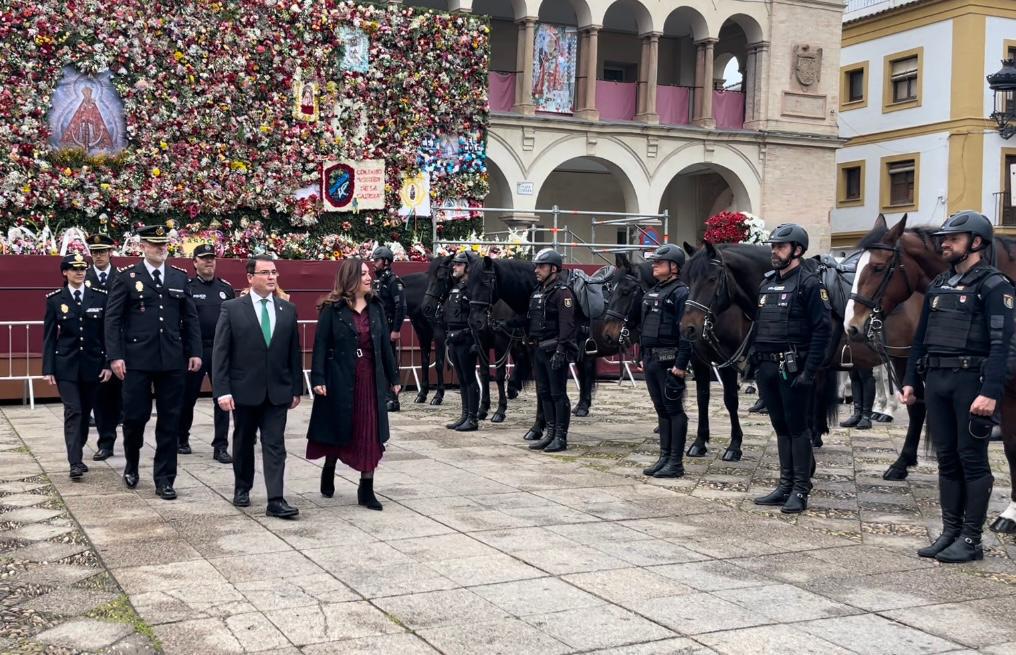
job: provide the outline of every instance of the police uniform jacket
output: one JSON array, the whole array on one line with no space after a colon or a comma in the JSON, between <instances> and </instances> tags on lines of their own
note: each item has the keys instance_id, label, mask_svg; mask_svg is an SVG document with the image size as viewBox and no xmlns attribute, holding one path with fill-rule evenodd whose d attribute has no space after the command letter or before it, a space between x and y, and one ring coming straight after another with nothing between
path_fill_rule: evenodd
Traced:
<instances>
[{"instance_id":1,"label":"police uniform jacket","mask_svg":"<svg viewBox=\"0 0 1016 655\"><path fill-rule=\"evenodd\" d=\"M47 295L44 323L43 375L53 375L58 380L91 382L98 383L101 371L108 366L104 341L104 322L108 295L104 290L83 288L81 307L76 304L69 287L65 286Z\"/></svg>"},{"instance_id":2,"label":"police uniform jacket","mask_svg":"<svg viewBox=\"0 0 1016 655\"><path fill-rule=\"evenodd\" d=\"M382 305L390 332L400 330L406 316L407 309L403 282L390 268L386 268L373 282L374 292Z\"/></svg>"},{"instance_id":3,"label":"police uniform jacket","mask_svg":"<svg viewBox=\"0 0 1016 655\"><path fill-rule=\"evenodd\" d=\"M112 288L112 284L118 274L117 268L111 264L107 273L105 285L102 283L98 274L94 266L89 266L86 273L85 283L85 287L102 289L108 291Z\"/></svg>"},{"instance_id":4,"label":"police uniform jacket","mask_svg":"<svg viewBox=\"0 0 1016 655\"><path fill-rule=\"evenodd\" d=\"M212 346L214 338L216 323L219 317L221 304L226 300L236 297L235 291L228 282L220 277L214 277L209 281L205 281L198 275L188 281L188 288L197 311L200 328L202 346L206 349ZM210 361L205 363L210 365Z\"/></svg>"},{"instance_id":5,"label":"police uniform jacket","mask_svg":"<svg viewBox=\"0 0 1016 655\"><path fill-rule=\"evenodd\" d=\"M997 400L1002 397L1006 377L1006 359L1013 332L1014 291L1012 283L997 269L987 264L980 264L961 274L952 269L941 274L933 280L927 292L916 332L904 381L904 386L916 386L919 362L926 356L960 357L967 356L983 359L982 380L980 395Z\"/></svg>"},{"instance_id":6,"label":"police uniform jacket","mask_svg":"<svg viewBox=\"0 0 1016 655\"><path fill-rule=\"evenodd\" d=\"M776 270L766 274L760 287L755 331L753 341L754 351L760 353L773 353L786 352L793 349L800 353L807 353L807 360L799 363L803 372L809 375L814 375L822 363L832 335L831 307L828 294L818 275L799 265L787 275L781 277Z\"/></svg>"},{"instance_id":7,"label":"police uniform jacket","mask_svg":"<svg viewBox=\"0 0 1016 655\"><path fill-rule=\"evenodd\" d=\"M157 287L142 260L135 265L121 269L109 294L106 313L106 350L109 361L124 359L128 369L147 371L166 371L186 369L188 358L202 356L201 334L196 308L189 292L187 274L181 269L166 264L162 287Z\"/></svg>"},{"instance_id":8,"label":"police uniform jacket","mask_svg":"<svg viewBox=\"0 0 1016 655\"><path fill-rule=\"evenodd\" d=\"M572 292L560 278L560 274L536 289L531 296L527 314L528 322L528 336L539 343L556 339L556 345L564 349L577 348L576 301Z\"/></svg>"},{"instance_id":9,"label":"police uniform jacket","mask_svg":"<svg viewBox=\"0 0 1016 655\"><path fill-rule=\"evenodd\" d=\"M470 302L467 293L465 278L454 285L442 306L442 317L445 327L449 331L456 331L466 329L468 325Z\"/></svg>"},{"instance_id":10,"label":"police uniform jacket","mask_svg":"<svg viewBox=\"0 0 1016 655\"><path fill-rule=\"evenodd\" d=\"M663 348L675 351L675 367L686 371L691 355L691 342L680 337L680 324L683 318L686 301L689 295L689 289L684 282L675 278L657 284L644 295L641 309L642 321L640 344L643 348Z\"/></svg>"}]
</instances>

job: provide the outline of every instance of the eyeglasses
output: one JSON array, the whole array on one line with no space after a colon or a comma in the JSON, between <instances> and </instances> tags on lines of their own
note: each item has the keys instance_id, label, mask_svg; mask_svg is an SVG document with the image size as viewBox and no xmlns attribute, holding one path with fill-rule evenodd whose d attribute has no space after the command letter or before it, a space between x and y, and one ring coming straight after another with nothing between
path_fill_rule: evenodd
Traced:
<instances>
[{"instance_id":1,"label":"eyeglasses","mask_svg":"<svg viewBox=\"0 0 1016 655\"><path fill-rule=\"evenodd\" d=\"M258 271L254 271L253 275L263 275L269 277L278 276L279 274L277 270L262 270Z\"/></svg>"}]
</instances>

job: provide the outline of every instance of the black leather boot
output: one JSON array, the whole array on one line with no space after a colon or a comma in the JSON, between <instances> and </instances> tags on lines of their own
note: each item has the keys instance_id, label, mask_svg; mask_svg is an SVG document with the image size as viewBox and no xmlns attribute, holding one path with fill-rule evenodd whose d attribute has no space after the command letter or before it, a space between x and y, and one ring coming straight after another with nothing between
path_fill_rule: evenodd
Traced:
<instances>
[{"instance_id":1,"label":"black leather boot","mask_svg":"<svg viewBox=\"0 0 1016 655\"><path fill-rule=\"evenodd\" d=\"M933 558L954 543L958 538L962 527L963 513L965 502L965 486L963 481L946 478L940 475L938 479L943 527L941 534L932 544L917 551L919 557Z\"/></svg>"},{"instance_id":2,"label":"black leather boot","mask_svg":"<svg viewBox=\"0 0 1016 655\"><path fill-rule=\"evenodd\" d=\"M755 403L748 410L749 413L765 413L765 402L760 396Z\"/></svg>"},{"instance_id":3,"label":"black leather boot","mask_svg":"<svg viewBox=\"0 0 1016 655\"><path fill-rule=\"evenodd\" d=\"M982 477L965 483L965 496L963 524L959 538L949 546L936 555L935 559L944 563L960 563L981 560L984 556L981 535L993 485L993 478L990 473Z\"/></svg>"},{"instance_id":4,"label":"black leather boot","mask_svg":"<svg viewBox=\"0 0 1016 655\"><path fill-rule=\"evenodd\" d=\"M853 414L845 420L840 422L839 426L843 428L852 428L858 425L862 418L862 409L860 403L855 402L853 406L854 410ZM869 428L871 427L869 419Z\"/></svg>"},{"instance_id":5,"label":"black leather boot","mask_svg":"<svg viewBox=\"0 0 1016 655\"><path fill-rule=\"evenodd\" d=\"M568 398L556 402L554 411L555 419L555 425L554 438L548 445L543 448L544 452L559 452L567 449L567 438L571 414L571 410Z\"/></svg>"},{"instance_id":6,"label":"black leather boot","mask_svg":"<svg viewBox=\"0 0 1016 655\"><path fill-rule=\"evenodd\" d=\"M791 438L792 464L794 479L793 489L787 501L780 511L789 514L802 512L807 508L808 496L812 487L811 480L814 470L814 460L811 437L806 433L801 435L795 435Z\"/></svg>"},{"instance_id":7,"label":"black leather boot","mask_svg":"<svg viewBox=\"0 0 1016 655\"><path fill-rule=\"evenodd\" d=\"M652 465L643 469L643 474L647 476L652 476L664 466L669 458L671 441L669 426L670 418L660 418L658 427L659 433L660 455L658 460Z\"/></svg>"},{"instance_id":8,"label":"black leather boot","mask_svg":"<svg viewBox=\"0 0 1016 655\"><path fill-rule=\"evenodd\" d=\"M568 432L566 427L562 429L559 425L555 431L554 438L542 451L550 453L563 451L567 450L567 436Z\"/></svg>"},{"instance_id":9,"label":"black leather boot","mask_svg":"<svg viewBox=\"0 0 1016 655\"><path fill-rule=\"evenodd\" d=\"M556 424L551 423L547 423L542 438L529 445L529 449L534 450L543 450L555 440L556 434Z\"/></svg>"},{"instance_id":10,"label":"black leather boot","mask_svg":"<svg viewBox=\"0 0 1016 655\"><path fill-rule=\"evenodd\" d=\"M461 424L466 421L467 415L467 410L465 400L463 397L463 404L460 416L457 420L445 425L446 429L454 430Z\"/></svg>"},{"instance_id":11,"label":"black leather boot","mask_svg":"<svg viewBox=\"0 0 1016 655\"><path fill-rule=\"evenodd\" d=\"M683 465L683 456L687 435L687 418L684 414L671 415L669 422L670 442L670 455L665 465L654 474L654 478L679 478L684 476L685 472Z\"/></svg>"},{"instance_id":12,"label":"black leather boot","mask_svg":"<svg viewBox=\"0 0 1016 655\"><path fill-rule=\"evenodd\" d=\"M867 430L872 428L871 416L870 412L863 412L859 421L856 425L856 429L863 430Z\"/></svg>"},{"instance_id":13,"label":"black leather boot","mask_svg":"<svg viewBox=\"0 0 1016 655\"><path fill-rule=\"evenodd\" d=\"M476 412L473 410L468 413L466 419L453 429L456 431L463 432L475 431L478 430L478 421Z\"/></svg>"},{"instance_id":14,"label":"black leather boot","mask_svg":"<svg viewBox=\"0 0 1016 655\"><path fill-rule=\"evenodd\" d=\"M777 435L777 442L780 472L779 482L776 488L768 494L754 499L754 504L762 506L781 506L785 504L791 492L793 485L793 476L791 444L789 436Z\"/></svg>"},{"instance_id":15,"label":"black leather boot","mask_svg":"<svg viewBox=\"0 0 1016 655\"><path fill-rule=\"evenodd\" d=\"M357 496L358 496L358 504L372 510L380 511L384 508L375 495L373 489L373 478L361 478L359 484Z\"/></svg>"},{"instance_id":16,"label":"black leather boot","mask_svg":"<svg viewBox=\"0 0 1016 655\"><path fill-rule=\"evenodd\" d=\"M326 458L325 464L322 469L320 489L322 496L329 498L333 497L335 489L334 484L335 471L336 463L336 459Z\"/></svg>"}]
</instances>

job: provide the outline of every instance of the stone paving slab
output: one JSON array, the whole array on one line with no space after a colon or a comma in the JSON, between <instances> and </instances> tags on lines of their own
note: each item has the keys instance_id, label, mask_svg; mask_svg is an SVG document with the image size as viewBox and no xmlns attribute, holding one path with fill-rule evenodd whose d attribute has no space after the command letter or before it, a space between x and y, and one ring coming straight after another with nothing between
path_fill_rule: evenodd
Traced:
<instances>
[{"instance_id":1,"label":"stone paving slab","mask_svg":"<svg viewBox=\"0 0 1016 655\"><path fill-rule=\"evenodd\" d=\"M259 462L251 509L231 506L232 470L213 461L205 440L194 439L195 454L180 457L179 500L169 504L155 497L151 482L152 424L142 456L141 486L130 492L121 485L121 451L74 484L66 478L59 405L4 408L0 436L0 562L27 583L0 600L5 614L27 630L12 643L63 636L96 619L84 607L125 591L146 636L133 632L100 649L122 652L137 640L168 653L273 653L285 655L336 653L591 653L625 655L732 653L913 653L1012 652L1016 643L1016 570L1013 544L986 533L986 561L951 568L915 557L914 550L938 530L935 464L924 459L905 482L885 482L880 477L902 443L903 425L880 425L871 431L834 430L816 456L819 465L812 510L797 518L751 504L751 497L776 483L775 444L765 418L742 414L745 456L739 463L721 462L729 424L715 397L708 457L686 460L687 477L677 480L645 479L639 472L657 455L645 393L601 383L591 417L574 420L570 450L554 455L530 452L519 438L532 421L532 391L511 404L507 421L470 434L449 433L442 424L459 409L453 392L442 407L408 404L392 417L393 435L375 483L385 511L371 512L355 505L356 472L341 469L333 499L318 494L320 463L303 458L309 402L291 413L288 425L287 499L302 510L298 521L282 521L264 516L264 484ZM1008 473L999 446L990 450L997 481L993 512L1007 503ZM211 431L212 404L204 398L196 409L195 432ZM42 466L33 478L14 472L25 460ZM104 627L92 635L98 642L115 634Z\"/></svg>"}]
</instances>

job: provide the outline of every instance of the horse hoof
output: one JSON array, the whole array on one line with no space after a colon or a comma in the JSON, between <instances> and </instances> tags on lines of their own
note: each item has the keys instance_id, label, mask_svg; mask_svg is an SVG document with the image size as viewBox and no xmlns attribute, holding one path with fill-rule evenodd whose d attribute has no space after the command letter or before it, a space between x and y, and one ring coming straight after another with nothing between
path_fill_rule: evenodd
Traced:
<instances>
[{"instance_id":1,"label":"horse hoof","mask_svg":"<svg viewBox=\"0 0 1016 655\"><path fill-rule=\"evenodd\" d=\"M900 468L894 465L889 467L883 474L883 480L900 481L905 480L908 476L908 470L905 468Z\"/></svg>"},{"instance_id":2,"label":"horse hoof","mask_svg":"<svg viewBox=\"0 0 1016 655\"><path fill-rule=\"evenodd\" d=\"M999 515L991 524L988 528L993 532L1003 534L1012 534L1016 533L1016 521Z\"/></svg>"},{"instance_id":3,"label":"horse hoof","mask_svg":"<svg viewBox=\"0 0 1016 655\"><path fill-rule=\"evenodd\" d=\"M689 457L704 457L708 453L708 449L705 445L701 444L694 443L686 450L686 455Z\"/></svg>"},{"instance_id":4,"label":"horse hoof","mask_svg":"<svg viewBox=\"0 0 1016 655\"><path fill-rule=\"evenodd\" d=\"M812 447L816 449L821 448L824 444L823 440L822 440L821 436L816 436L811 439L812 443Z\"/></svg>"},{"instance_id":5,"label":"horse hoof","mask_svg":"<svg viewBox=\"0 0 1016 655\"><path fill-rule=\"evenodd\" d=\"M656 426L653 431L655 434L659 434L659 426Z\"/></svg>"},{"instance_id":6,"label":"horse hoof","mask_svg":"<svg viewBox=\"0 0 1016 655\"><path fill-rule=\"evenodd\" d=\"M734 449L728 448L724 453L722 457L722 461L733 462L741 461L742 457L742 451L739 449Z\"/></svg>"},{"instance_id":7,"label":"horse hoof","mask_svg":"<svg viewBox=\"0 0 1016 655\"><path fill-rule=\"evenodd\" d=\"M894 419L893 416L885 414L880 414L879 418L875 420L881 423L892 423Z\"/></svg>"},{"instance_id":8,"label":"horse hoof","mask_svg":"<svg viewBox=\"0 0 1016 655\"><path fill-rule=\"evenodd\" d=\"M518 389L510 388L506 391L507 399L513 400L517 398L520 393Z\"/></svg>"},{"instance_id":9,"label":"horse hoof","mask_svg":"<svg viewBox=\"0 0 1016 655\"><path fill-rule=\"evenodd\" d=\"M589 415L589 411L588 408L582 407L576 407L572 412L574 416L579 417L585 417Z\"/></svg>"},{"instance_id":10,"label":"horse hoof","mask_svg":"<svg viewBox=\"0 0 1016 655\"><path fill-rule=\"evenodd\" d=\"M428 394L424 392L420 392L415 398L414 402L418 404L426 403L427 401Z\"/></svg>"},{"instance_id":11,"label":"horse hoof","mask_svg":"<svg viewBox=\"0 0 1016 655\"><path fill-rule=\"evenodd\" d=\"M488 411L479 411L477 417L477 421L482 421L487 419Z\"/></svg>"},{"instance_id":12,"label":"horse hoof","mask_svg":"<svg viewBox=\"0 0 1016 655\"><path fill-rule=\"evenodd\" d=\"M430 402L431 407L432 406L437 406L441 405L443 401L443 397L439 395L436 395Z\"/></svg>"},{"instance_id":13,"label":"horse hoof","mask_svg":"<svg viewBox=\"0 0 1016 655\"><path fill-rule=\"evenodd\" d=\"M499 423L504 422L506 417L505 413L499 411L494 414L491 418L491 423Z\"/></svg>"}]
</instances>

